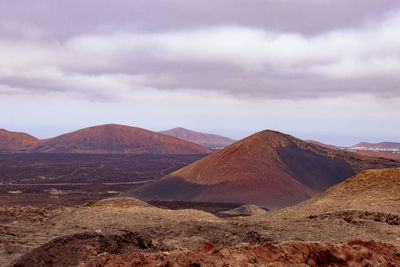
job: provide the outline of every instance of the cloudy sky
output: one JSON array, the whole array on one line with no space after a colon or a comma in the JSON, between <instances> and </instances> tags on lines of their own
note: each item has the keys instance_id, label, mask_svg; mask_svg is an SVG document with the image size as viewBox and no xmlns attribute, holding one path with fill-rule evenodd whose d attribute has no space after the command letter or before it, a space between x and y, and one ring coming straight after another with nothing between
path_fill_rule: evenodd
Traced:
<instances>
[{"instance_id":1,"label":"cloudy sky","mask_svg":"<svg viewBox=\"0 0 400 267\"><path fill-rule=\"evenodd\" d=\"M112 0L59 1L55 0L0 1L0 128L30 133L42 139L84 127L106 123L121 123L157 131L179 126L195 130L220 134L239 139L262 129L279 130L299 137L341 145L353 144L359 141L400 141L400 2L396 0L217 0Z\"/></svg>"}]
</instances>

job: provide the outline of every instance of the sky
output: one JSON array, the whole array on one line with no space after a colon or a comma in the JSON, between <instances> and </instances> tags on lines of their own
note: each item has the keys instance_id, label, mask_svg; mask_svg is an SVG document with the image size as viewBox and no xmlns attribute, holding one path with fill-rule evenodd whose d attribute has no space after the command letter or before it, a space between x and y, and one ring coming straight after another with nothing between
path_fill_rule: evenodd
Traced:
<instances>
[{"instance_id":1,"label":"sky","mask_svg":"<svg viewBox=\"0 0 400 267\"><path fill-rule=\"evenodd\" d=\"M70 0L0 1L0 128L29 133L39 138L47 138L85 127L108 123L117 123L159 131L181 126L192 130L219 134L239 139L261 130L270 129L287 133L303 139L312 139L336 145L352 145L360 141L376 142L385 141L400 142L400 0L235 0L112 0Z\"/></svg>"}]
</instances>

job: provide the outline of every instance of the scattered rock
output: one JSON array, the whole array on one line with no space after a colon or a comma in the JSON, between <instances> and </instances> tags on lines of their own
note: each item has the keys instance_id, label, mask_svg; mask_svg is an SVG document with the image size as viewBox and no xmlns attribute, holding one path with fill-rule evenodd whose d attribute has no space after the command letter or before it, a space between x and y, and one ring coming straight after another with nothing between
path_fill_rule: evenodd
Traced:
<instances>
[{"instance_id":1,"label":"scattered rock","mask_svg":"<svg viewBox=\"0 0 400 267\"><path fill-rule=\"evenodd\" d=\"M376 222L385 223L389 225L400 225L400 216L394 214L379 212L358 211L354 211L348 210L350 211L345 211L315 215L311 215L307 217L312 220L312 219L321 218L323 219L328 218L333 218L333 217L342 219L348 223L353 224L359 224L364 221L372 221Z\"/></svg>"},{"instance_id":2,"label":"scattered rock","mask_svg":"<svg viewBox=\"0 0 400 267\"><path fill-rule=\"evenodd\" d=\"M225 211L220 212L221 215L232 216L246 216L263 215L267 213L268 212L264 209L258 206L254 205L244 205L237 208L231 210Z\"/></svg>"},{"instance_id":3,"label":"scattered rock","mask_svg":"<svg viewBox=\"0 0 400 267\"><path fill-rule=\"evenodd\" d=\"M110 255L96 259L86 264L80 265L88 267L113 266L226 266L262 266L266 265L281 266L295 265L318 266L397 266L400 264L400 251L394 246L373 241L366 242L358 240L354 240L344 244L337 244L317 242L298 242L294 241L277 244L268 242L252 246L236 245L238 246L215 248L211 243L192 251L176 251L169 254L159 253L137 253L122 255Z\"/></svg>"},{"instance_id":4,"label":"scattered rock","mask_svg":"<svg viewBox=\"0 0 400 267\"><path fill-rule=\"evenodd\" d=\"M11 265L17 267L50 266L72 266L95 259L100 256L108 257L112 254L123 254L136 251L152 251L153 247L151 240L149 240L136 233L129 232L122 235L115 235L105 236L98 233L84 233L58 238L31 251L20 258Z\"/></svg>"},{"instance_id":5,"label":"scattered rock","mask_svg":"<svg viewBox=\"0 0 400 267\"><path fill-rule=\"evenodd\" d=\"M58 195L63 194L63 191L55 188L51 188L47 190L44 190L44 191L49 193L51 195Z\"/></svg>"},{"instance_id":6,"label":"scattered rock","mask_svg":"<svg viewBox=\"0 0 400 267\"><path fill-rule=\"evenodd\" d=\"M44 208L31 207L29 206L27 207L14 207L6 208L0 207L0 223L11 223L16 221L18 222L22 221L35 222L41 222L45 221L53 216L52 212L55 208L51 206Z\"/></svg>"},{"instance_id":7,"label":"scattered rock","mask_svg":"<svg viewBox=\"0 0 400 267\"><path fill-rule=\"evenodd\" d=\"M92 200L86 203L84 206L101 207L114 207L119 208L140 207L148 207L152 206L143 201L134 198L128 197L123 197L121 198L113 198L103 199L98 201L94 201Z\"/></svg>"}]
</instances>

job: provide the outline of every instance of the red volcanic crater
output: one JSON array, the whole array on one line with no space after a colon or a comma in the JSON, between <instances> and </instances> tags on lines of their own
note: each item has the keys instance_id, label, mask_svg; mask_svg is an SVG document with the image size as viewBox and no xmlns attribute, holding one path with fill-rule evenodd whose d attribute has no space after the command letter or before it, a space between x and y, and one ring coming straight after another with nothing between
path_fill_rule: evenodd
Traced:
<instances>
[{"instance_id":1,"label":"red volcanic crater","mask_svg":"<svg viewBox=\"0 0 400 267\"><path fill-rule=\"evenodd\" d=\"M0 151L15 151L27 145L32 144L38 141L38 139L30 135L25 133L8 131L3 129L0 129Z\"/></svg>"},{"instance_id":2,"label":"red volcanic crater","mask_svg":"<svg viewBox=\"0 0 400 267\"><path fill-rule=\"evenodd\" d=\"M252 135L170 174L159 181L136 190L133 194L137 197L147 199L164 199L224 202L256 204L271 209L281 208L300 202L325 189L344 180L365 169L391 167L399 167L400 163L392 160L371 158L362 156L349 152L335 150L308 143L289 135L267 130Z\"/></svg>"},{"instance_id":3,"label":"red volcanic crater","mask_svg":"<svg viewBox=\"0 0 400 267\"><path fill-rule=\"evenodd\" d=\"M92 153L105 154L109 153L130 154L204 154L212 152L206 148L196 144L173 137L143 129L135 127L113 124L102 125L86 128L73 132L61 135L53 138L42 140L35 144L26 147L27 152L41 152L64 153Z\"/></svg>"}]
</instances>

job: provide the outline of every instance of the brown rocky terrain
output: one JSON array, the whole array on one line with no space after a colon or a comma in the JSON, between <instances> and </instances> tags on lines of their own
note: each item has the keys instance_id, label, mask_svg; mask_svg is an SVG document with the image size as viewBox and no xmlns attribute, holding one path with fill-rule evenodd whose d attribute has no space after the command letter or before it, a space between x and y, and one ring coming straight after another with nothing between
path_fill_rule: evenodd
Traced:
<instances>
[{"instance_id":1,"label":"brown rocky terrain","mask_svg":"<svg viewBox=\"0 0 400 267\"><path fill-rule=\"evenodd\" d=\"M372 157L383 158L393 159L396 160L400 160L400 154L398 153L381 152L365 150L361 150L354 152L360 155Z\"/></svg>"},{"instance_id":2,"label":"brown rocky terrain","mask_svg":"<svg viewBox=\"0 0 400 267\"><path fill-rule=\"evenodd\" d=\"M254 204L270 209L282 208L300 202L325 189L346 179L363 170L377 168L400 167L400 162L392 160L366 157L350 152L335 150L308 143L294 137L274 131L262 131L237 142L219 151L168 175L161 180L146 185L133 191L132 195L141 199L184 200L227 202Z\"/></svg>"},{"instance_id":3,"label":"brown rocky terrain","mask_svg":"<svg viewBox=\"0 0 400 267\"><path fill-rule=\"evenodd\" d=\"M61 135L53 138L42 140L34 144L23 147L27 152L54 153L79 153L102 154L114 153L115 154L203 154L210 153L210 150L197 144L173 137L143 129L135 127L113 124L102 125L86 128L73 132Z\"/></svg>"},{"instance_id":4,"label":"brown rocky terrain","mask_svg":"<svg viewBox=\"0 0 400 267\"><path fill-rule=\"evenodd\" d=\"M267 213L267 210L254 205L242 205L242 206L229 210L224 211L220 212L221 215L234 216L248 216L259 215L263 215Z\"/></svg>"},{"instance_id":5,"label":"brown rocky terrain","mask_svg":"<svg viewBox=\"0 0 400 267\"><path fill-rule=\"evenodd\" d=\"M235 142L236 140L226 137L218 135L198 132L179 127L165 131L161 131L160 133L175 137L181 139L195 143L211 149L216 148L221 148L229 145Z\"/></svg>"},{"instance_id":6,"label":"brown rocky terrain","mask_svg":"<svg viewBox=\"0 0 400 267\"><path fill-rule=\"evenodd\" d=\"M9 152L16 151L23 147L27 145L32 144L38 141L38 139L30 135L25 133L8 131L4 129L0 129L0 152Z\"/></svg>"},{"instance_id":7,"label":"brown rocky terrain","mask_svg":"<svg viewBox=\"0 0 400 267\"><path fill-rule=\"evenodd\" d=\"M387 169L366 170L351 178L324 191L310 199L296 206L296 212L316 212L320 213L347 210L359 210L368 207L368 211L381 213L384 212L389 213L394 212L400 215L400 168Z\"/></svg>"},{"instance_id":8,"label":"brown rocky terrain","mask_svg":"<svg viewBox=\"0 0 400 267\"><path fill-rule=\"evenodd\" d=\"M207 266L214 263L218 266L225 264L232 266L265 266L268 262L275 266L286 266L290 264L297 266L398 266L400 254L400 196L400 168L366 171L317 195L311 199L292 207L259 215L224 218L219 218L209 213L195 210L170 210L157 208L139 200L128 198L93 201L82 206L37 208L31 207L12 207L0 209L0 266L73 266L79 264L85 266L133 266L137 265L152 266Z\"/></svg>"},{"instance_id":9,"label":"brown rocky terrain","mask_svg":"<svg viewBox=\"0 0 400 267\"><path fill-rule=\"evenodd\" d=\"M212 244L208 244L198 249L190 251L182 251L170 253L139 253L123 255L107 255L86 264L78 265L89 267L112 266L221 266L396 266L400 264L400 251L393 246L373 241L365 242L359 240L355 240L344 244L336 244L316 242L297 242L293 241L276 244L269 242L251 246L245 243L231 247L221 247L217 248Z\"/></svg>"}]
</instances>

